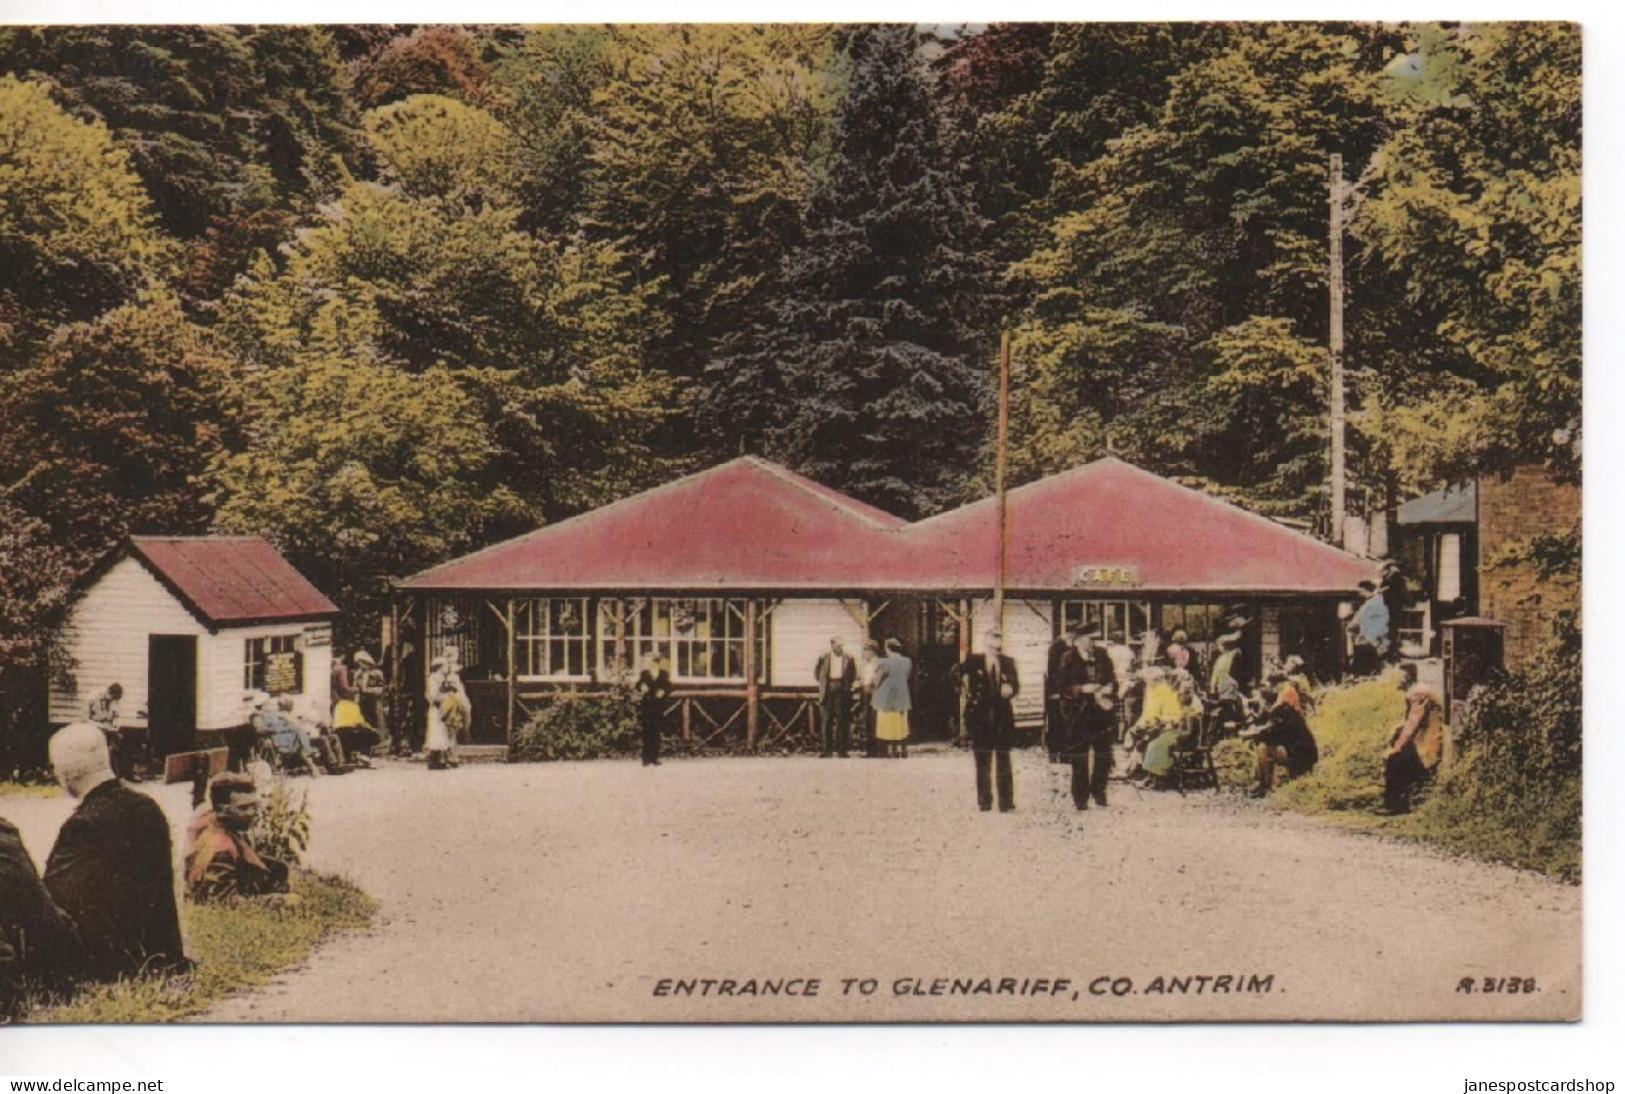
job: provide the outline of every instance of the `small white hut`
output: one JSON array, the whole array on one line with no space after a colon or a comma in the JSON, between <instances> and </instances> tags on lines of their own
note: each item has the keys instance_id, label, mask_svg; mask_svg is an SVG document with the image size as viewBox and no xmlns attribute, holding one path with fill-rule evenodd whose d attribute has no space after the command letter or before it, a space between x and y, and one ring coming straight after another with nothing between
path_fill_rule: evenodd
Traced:
<instances>
[{"instance_id":1,"label":"small white hut","mask_svg":"<svg viewBox=\"0 0 1625 1094\"><path fill-rule=\"evenodd\" d=\"M93 700L115 681L123 687L119 723L126 728L149 730L154 754L161 756L212 743L214 735L244 721L243 694L249 688L292 697L304 710L325 716L329 706L333 619L338 609L263 539L255 536L133 537L89 575L62 624L63 645L73 661L72 685L52 684L50 719L56 725L84 719Z\"/></svg>"}]
</instances>

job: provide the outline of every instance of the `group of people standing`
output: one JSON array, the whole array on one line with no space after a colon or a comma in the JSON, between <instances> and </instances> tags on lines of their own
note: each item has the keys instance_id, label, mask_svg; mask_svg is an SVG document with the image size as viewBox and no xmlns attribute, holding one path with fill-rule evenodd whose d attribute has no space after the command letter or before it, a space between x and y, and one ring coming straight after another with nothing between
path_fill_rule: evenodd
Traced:
<instances>
[{"instance_id":1,"label":"group of people standing","mask_svg":"<svg viewBox=\"0 0 1625 1094\"><path fill-rule=\"evenodd\" d=\"M850 756L854 723L861 726L863 751L867 756L906 758L910 732L912 660L903 653L901 642L895 637L886 639L884 646L873 640L866 641L861 659L849 655L841 638L831 638L829 651L818 658L813 672L817 686L821 729L820 756Z\"/></svg>"}]
</instances>

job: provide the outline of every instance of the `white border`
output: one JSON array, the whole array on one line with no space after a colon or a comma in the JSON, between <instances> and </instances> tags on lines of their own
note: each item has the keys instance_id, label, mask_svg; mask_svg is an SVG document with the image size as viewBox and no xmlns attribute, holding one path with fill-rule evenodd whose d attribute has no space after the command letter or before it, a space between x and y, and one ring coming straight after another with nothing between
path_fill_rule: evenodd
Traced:
<instances>
[{"instance_id":1,"label":"white border","mask_svg":"<svg viewBox=\"0 0 1625 1094\"><path fill-rule=\"evenodd\" d=\"M1180 1089L1204 1092L1457 1092L1465 1078L1587 1078L1625 1083L1620 907L1625 797L1610 788L1625 772L1615 694L1593 684L1599 673L1618 673L1614 622L1625 618L1623 507L1613 501L1625 466L1621 313L1624 203L1611 196L1624 174L1620 102L1625 99L1625 17L1604 4L1535 5L1486 0L1471 4L1151 2L1129 9L1101 4L928 5L881 0L759 5L730 0L702 5L615 0L591 8L471 0L460 5L339 0L232 3L162 0L115 4L90 0L0 0L0 22L474 21L858 19L951 22L1003 19L1427 18L1576 19L1586 24L1586 320L1587 384L1586 597L1588 634L1585 1021L1577 1026L1321 1026L765 1028L484 1028L196 1027L152 1029L0 1028L0 1074L165 1079L165 1092L418 1091L621 1089L667 1092L729 1090L830 1091L837 1080L854 1090Z\"/></svg>"}]
</instances>

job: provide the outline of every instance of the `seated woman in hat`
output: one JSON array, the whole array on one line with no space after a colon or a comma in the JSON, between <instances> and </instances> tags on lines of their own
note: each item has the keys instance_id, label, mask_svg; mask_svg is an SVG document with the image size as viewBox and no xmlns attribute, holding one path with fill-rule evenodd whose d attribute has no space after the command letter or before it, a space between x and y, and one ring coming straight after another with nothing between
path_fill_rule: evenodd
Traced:
<instances>
[{"instance_id":1,"label":"seated woman in hat","mask_svg":"<svg viewBox=\"0 0 1625 1094\"><path fill-rule=\"evenodd\" d=\"M362 709L360 683L364 673L373 666L372 657L363 650L355 653L356 671L353 682L347 673L343 678L349 694L335 690L332 714L333 728L349 758L360 765L370 767L368 756L381 740L380 735L366 717ZM335 662L335 689L337 689L339 677L337 669L342 666L342 659Z\"/></svg>"},{"instance_id":2,"label":"seated woman in hat","mask_svg":"<svg viewBox=\"0 0 1625 1094\"><path fill-rule=\"evenodd\" d=\"M1194 734L1200 723L1202 708L1193 677L1187 671L1159 666L1146 669L1146 697L1143 711L1133 730L1131 739L1140 745L1143 752L1138 764L1141 786L1156 785L1172 773L1174 766L1174 752ZM1134 774L1134 763L1131 758L1130 775Z\"/></svg>"}]
</instances>

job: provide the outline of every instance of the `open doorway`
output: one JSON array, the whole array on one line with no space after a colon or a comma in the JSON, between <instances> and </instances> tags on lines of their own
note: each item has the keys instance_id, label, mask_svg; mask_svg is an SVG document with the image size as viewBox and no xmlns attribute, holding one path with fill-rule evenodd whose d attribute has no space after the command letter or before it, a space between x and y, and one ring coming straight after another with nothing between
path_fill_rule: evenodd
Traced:
<instances>
[{"instance_id":1,"label":"open doorway","mask_svg":"<svg viewBox=\"0 0 1625 1094\"><path fill-rule=\"evenodd\" d=\"M148 655L148 722L154 759L161 763L168 755L192 750L195 746L197 722L197 641L196 636L150 635Z\"/></svg>"}]
</instances>

